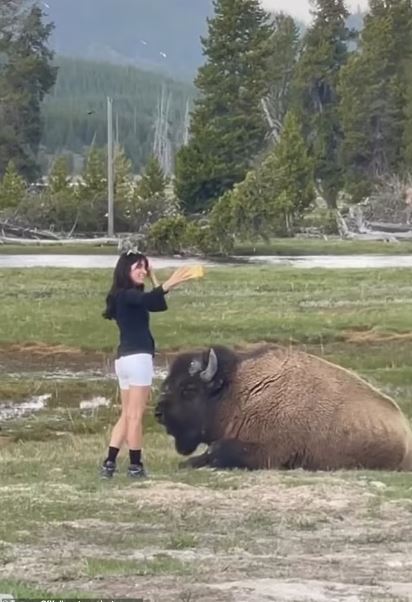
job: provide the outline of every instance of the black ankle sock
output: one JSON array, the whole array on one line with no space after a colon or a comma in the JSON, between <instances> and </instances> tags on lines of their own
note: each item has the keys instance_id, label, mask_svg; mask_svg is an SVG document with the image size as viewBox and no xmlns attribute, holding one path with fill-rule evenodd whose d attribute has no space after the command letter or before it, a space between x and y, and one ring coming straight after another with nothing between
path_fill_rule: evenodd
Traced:
<instances>
[{"instance_id":1,"label":"black ankle sock","mask_svg":"<svg viewBox=\"0 0 412 602\"><path fill-rule=\"evenodd\" d=\"M138 465L141 464L141 450L129 450L130 462L130 464L134 465Z\"/></svg>"},{"instance_id":2,"label":"black ankle sock","mask_svg":"<svg viewBox=\"0 0 412 602\"><path fill-rule=\"evenodd\" d=\"M108 455L105 461L116 462L116 460L119 450L119 448L113 447L109 447L108 454Z\"/></svg>"}]
</instances>

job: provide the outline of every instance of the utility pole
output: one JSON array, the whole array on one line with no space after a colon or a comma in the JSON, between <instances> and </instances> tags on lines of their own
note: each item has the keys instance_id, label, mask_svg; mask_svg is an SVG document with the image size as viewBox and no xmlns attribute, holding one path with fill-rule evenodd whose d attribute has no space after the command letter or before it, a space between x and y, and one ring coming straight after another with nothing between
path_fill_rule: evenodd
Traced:
<instances>
[{"instance_id":1,"label":"utility pole","mask_svg":"<svg viewBox=\"0 0 412 602\"><path fill-rule=\"evenodd\" d=\"M108 96L107 101L108 141L108 175L107 179L108 185L108 237L114 237L114 184L113 161L113 120L112 99Z\"/></svg>"},{"instance_id":2,"label":"utility pole","mask_svg":"<svg viewBox=\"0 0 412 602\"><path fill-rule=\"evenodd\" d=\"M117 111L116 114L116 130L115 143L115 147L118 152L119 144L119 115Z\"/></svg>"}]
</instances>

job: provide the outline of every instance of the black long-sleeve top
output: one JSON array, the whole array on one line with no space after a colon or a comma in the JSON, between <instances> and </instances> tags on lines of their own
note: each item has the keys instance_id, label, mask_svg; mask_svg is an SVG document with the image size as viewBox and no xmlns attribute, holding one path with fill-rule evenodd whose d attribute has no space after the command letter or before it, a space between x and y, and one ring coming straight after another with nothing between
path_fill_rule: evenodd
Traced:
<instances>
[{"instance_id":1,"label":"black long-sleeve top","mask_svg":"<svg viewBox=\"0 0 412 602\"><path fill-rule=\"evenodd\" d=\"M160 312L168 309L165 297L166 292L159 286L146 293L143 289L133 288L121 291L116 295L115 302L115 319L120 332L120 341L117 352L117 357L139 353L150 353L153 357L155 353L155 343L150 330L150 312Z\"/></svg>"}]
</instances>

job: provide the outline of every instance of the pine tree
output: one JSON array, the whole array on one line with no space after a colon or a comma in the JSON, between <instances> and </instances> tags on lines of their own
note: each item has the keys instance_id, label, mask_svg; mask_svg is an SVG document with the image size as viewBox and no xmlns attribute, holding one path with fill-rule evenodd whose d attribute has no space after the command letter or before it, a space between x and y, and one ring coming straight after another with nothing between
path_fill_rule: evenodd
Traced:
<instances>
[{"instance_id":1,"label":"pine tree","mask_svg":"<svg viewBox=\"0 0 412 602\"><path fill-rule=\"evenodd\" d=\"M67 158L64 156L59 156L55 161L50 172L49 177L49 188L51 193L56 194L54 193L68 192L69 188L68 186L69 182L70 176Z\"/></svg>"},{"instance_id":2,"label":"pine tree","mask_svg":"<svg viewBox=\"0 0 412 602\"><path fill-rule=\"evenodd\" d=\"M291 103L292 89L292 83L295 71L298 55L300 41L299 28L291 16L280 13L275 16L273 25L274 29L270 39L270 55L268 61L268 67L270 82L270 87L265 108L267 112L273 134L276 140L280 133L284 117Z\"/></svg>"},{"instance_id":3,"label":"pine tree","mask_svg":"<svg viewBox=\"0 0 412 602\"><path fill-rule=\"evenodd\" d=\"M204 53L208 60L199 70L195 83L200 93L192 117L189 144L180 150L176 159L176 172L175 191L185 210L189 212L205 209L227 190L244 178L254 159L263 147L267 128L261 103L268 91L267 60L269 48L268 42L271 31L266 14L260 6L259 0L214 0L215 15L208 22L208 37L202 40Z\"/></svg>"},{"instance_id":4,"label":"pine tree","mask_svg":"<svg viewBox=\"0 0 412 602\"><path fill-rule=\"evenodd\" d=\"M146 200L156 195L164 195L167 181L159 161L153 154L149 159L144 172L138 186L137 195Z\"/></svg>"},{"instance_id":5,"label":"pine tree","mask_svg":"<svg viewBox=\"0 0 412 602\"><path fill-rule=\"evenodd\" d=\"M130 224L134 230L142 232L146 230L154 223L165 218L170 218L172 222L180 213L176 199L170 198L167 194L166 188L168 180L165 176L159 161L156 156L152 155L149 159L141 179L136 188L130 204Z\"/></svg>"},{"instance_id":6,"label":"pine tree","mask_svg":"<svg viewBox=\"0 0 412 602\"><path fill-rule=\"evenodd\" d=\"M107 162L106 154L104 149L92 147L88 155L83 174L84 186L82 195L90 197L100 196L106 193L107 185L107 172L106 168Z\"/></svg>"},{"instance_id":7,"label":"pine tree","mask_svg":"<svg viewBox=\"0 0 412 602\"><path fill-rule=\"evenodd\" d=\"M268 239L275 234L292 234L294 222L314 199L313 166L304 141L297 118L293 113L289 112L285 117L283 129L279 142L258 168L248 172L244 180L220 198L211 212L211 225L218 239L230 234L242 239L254 240L258 238Z\"/></svg>"},{"instance_id":8,"label":"pine tree","mask_svg":"<svg viewBox=\"0 0 412 602\"><path fill-rule=\"evenodd\" d=\"M114 156L114 188L116 201L129 199L132 189L132 164L123 147L117 147Z\"/></svg>"},{"instance_id":9,"label":"pine tree","mask_svg":"<svg viewBox=\"0 0 412 602\"><path fill-rule=\"evenodd\" d=\"M55 82L57 70L52 64L53 55L47 45L53 26L43 22L44 14L37 3L24 7L25 3L8 0L2 8L2 19L0 19L0 52L4 59L0 64L0 97L1 103L0 122L6 128L0 137L0 174L5 170L5 159L12 158L18 171L29 180L35 178L39 172L36 159L42 132L41 104L46 93L51 89Z\"/></svg>"},{"instance_id":10,"label":"pine tree","mask_svg":"<svg viewBox=\"0 0 412 602\"><path fill-rule=\"evenodd\" d=\"M254 240L262 238L268 241L271 235L275 233L279 222L274 207L277 192L276 188L272 188L268 189L263 167L257 170L252 170L248 172L244 181L238 184L231 193L232 230L240 240Z\"/></svg>"},{"instance_id":11,"label":"pine tree","mask_svg":"<svg viewBox=\"0 0 412 602\"><path fill-rule=\"evenodd\" d=\"M265 189L270 190L272 181L274 181L276 196L274 203L274 210L277 215L282 214L287 233L292 233L294 222L310 204L315 198L313 170L313 161L309 156L297 117L294 113L288 112L285 118L282 132L279 142L262 166L262 179L267 182Z\"/></svg>"},{"instance_id":12,"label":"pine tree","mask_svg":"<svg viewBox=\"0 0 412 602\"><path fill-rule=\"evenodd\" d=\"M4 175L0 185L0 209L9 208L18 206L25 196L26 190L26 184L24 180L17 171L13 161L9 161Z\"/></svg>"},{"instance_id":13,"label":"pine tree","mask_svg":"<svg viewBox=\"0 0 412 602\"><path fill-rule=\"evenodd\" d=\"M339 74L348 57L347 45L352 36L346 25L348 12L342 0L314 0L314 21L304 37L300 59L297 66L294 84L294 92L296 96L296 109L303 124L305 138L309 145L309 150L315 161L315 179L320 182L324 197L330 206L335 206L337 194L342 184L342 173L339 161L342 136L338 112L339 100L337 91Z\"/></svg>"},{"instance_id":14,"label":"pine tree","mask_svg":"<svg viewBox=\"0 0 412 602\"><path fill-rule=\"evenodd\" d=\"M405 120L403 136L403 161L406 173L412 173L412 58L406 68L406 91L405 114Z\"/></svg>"},{"instance_id":15,"label":"pine tree","mask_svg":"<svg viewBox=\"0 0 412 602\"><path fill-rule=\"evenodd\" d=\"M345 138L342 155L346 174L346 187L354 196L354 200L358 200L369 193L376 179L399 170L407 156L407 107L408 67L412 56L412 0L370 0L370 13L365 18L360 41L361 53L353 55L341 74L340 90L341 98L340 114Z\"/></svg>"},{"instance_id":16,"label":"pine tree","mask_svg":"<svg viewBox=\"0 0 412 602\"><path fill-rule=\"evenodd\" d=\"M107 152L102 148L91 147L82 173L83 181L83 185L77 190L76 195L78 202L78 229L84 231L103 231L107 226Z\"/></svg>"}]
</instances>

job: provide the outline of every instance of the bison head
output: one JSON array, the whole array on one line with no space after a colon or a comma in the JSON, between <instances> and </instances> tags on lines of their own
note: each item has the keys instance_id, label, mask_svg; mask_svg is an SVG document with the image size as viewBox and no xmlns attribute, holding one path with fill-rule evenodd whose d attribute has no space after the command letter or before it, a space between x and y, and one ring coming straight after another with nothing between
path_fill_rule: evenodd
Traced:
<instances>
[{"instance_id":1,"label":"bison head","mask_svg":"<svg viewBox=\"0 0 412 602\"><path fill-rule=\"evenodd\" d=\"M177 357L161 387L159 399L155 409L155 416L158 422L164 425L168 434L174 437L176 449L180 454L188 455L195 451L199 443L211 443L211 428L217 405L223 396L228 384L227 364L218 348L212 349L196 355L185 353Z\"/></svg>"}]
</instances>

